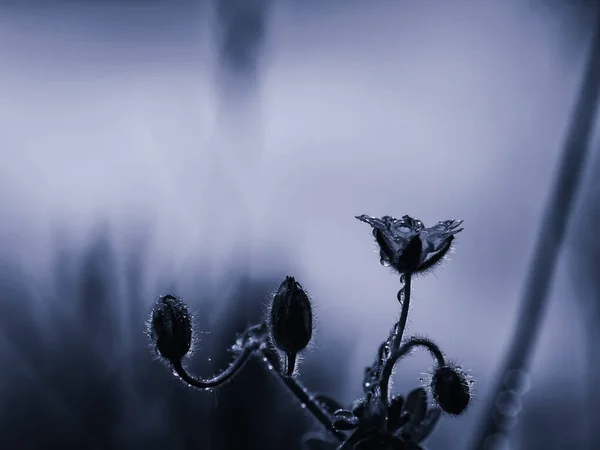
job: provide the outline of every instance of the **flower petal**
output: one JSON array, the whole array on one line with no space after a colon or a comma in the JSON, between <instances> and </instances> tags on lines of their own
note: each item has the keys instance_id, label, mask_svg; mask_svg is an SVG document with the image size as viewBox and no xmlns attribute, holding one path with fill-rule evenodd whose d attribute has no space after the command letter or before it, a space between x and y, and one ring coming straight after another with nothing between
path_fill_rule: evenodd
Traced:
<instances>
[{"instance_id":1,"label":"flower petal","mask_svg":"<svg viewBox=\"0 0 600 450\"><path fill-rule=\"evenodd\" d=\"M463 230L463 228L458 228L463 221L461 220L448 220L439 222L435 226L425 229L421 232L421 236L424 243L424 252L431 253L439 251L446 246L451 237Z\"/></svg>"}]
</instances>

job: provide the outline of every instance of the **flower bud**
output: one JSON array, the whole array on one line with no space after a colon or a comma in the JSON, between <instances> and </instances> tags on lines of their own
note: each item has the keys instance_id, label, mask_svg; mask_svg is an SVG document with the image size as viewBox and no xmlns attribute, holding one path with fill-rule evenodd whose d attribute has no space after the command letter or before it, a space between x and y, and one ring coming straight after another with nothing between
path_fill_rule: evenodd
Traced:
<instances>
[{"instance_id":1,"label":"flower bud","mask_svg":"<svg viewBox=\"0 0 600 450\"><path fill-rule=\"evenodd\" d=\"M172 363L179 362L187 354L190 349L192 340L192 329L191 318L187 306L179 299L171 295L160 296L156 302L152 311L151 318L149 324L149 332L150 336L155 343L157 353L162 357Z\"/></svg>"},{"instance_id":2,"label":"flower bud","mask_svg":"<svg viewBox=\"0 0 600 450\"><path fill-rule=\"evenodd\" d=\"M312 337L313 322L311 302L300 284L292 277L288 276L281 284L273 299L270 314L270 331L273 345L286 355L287 376L291 376L295 368L295 364L298 353L307 347Z\"/></svg>"},{"instance_id":3,"label":"flower bud","mask_svg":"<svg viewBox=\"0 0 600 450\"><path fill-rule=\"evenodd\" d=\"M443 366L435 369L431 379L430 385L433 397L441 409L447 413L453 415L461 415L467 408L471 399L470 386L467 376L461 368L452 366Z\"/></svg>"}]
</instances>

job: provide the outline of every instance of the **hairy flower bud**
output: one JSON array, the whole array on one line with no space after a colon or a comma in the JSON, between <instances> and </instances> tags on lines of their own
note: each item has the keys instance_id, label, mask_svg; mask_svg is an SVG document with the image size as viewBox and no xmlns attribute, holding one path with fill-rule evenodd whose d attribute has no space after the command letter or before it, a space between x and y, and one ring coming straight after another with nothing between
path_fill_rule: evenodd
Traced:
<instances>
[{"instance_id":1,"label":"hairy flower bud","mask_svg":"<svg viewBox=\"0 0 600 450\"><path fill-rule=\"evenodd\" d=\"M270 330L272 341L276 348L285 354L287 367L286 374L290 377L293 373L298 353L307 347L312 337L313 325L312 309L310 300L300 284L292 277L288 276L281 284L273 299L270 314Z\"/></svg>"},{"instance_id":2,"label":"hairy flower bud","mask_svg":"<svg viewBox=\"0 0 600 450\"><path fill-rule=\"evenodd\" d=\"M160 296L156 302L152 311L151 318L149 324L149 333L155 344L157 353L162 357L172 363L179 362L187 354L190 349L192 340L192 330L191 317L187 307L181 300L171 295Z\"/></svg>"},{"instance_id":3,"label":"hairy flower bud","mask_svg":"<svg viewBox=\"0 0 600 450\"><path fill-rule=\"evenodd\" d=\"M471 395L469 382L465 373L461 368L448 365L436 368L432 376L430 385L433 397L441 409L447 413L453 415L460 415L466 410L470 402Z\"/></svg>"}]
</instances>

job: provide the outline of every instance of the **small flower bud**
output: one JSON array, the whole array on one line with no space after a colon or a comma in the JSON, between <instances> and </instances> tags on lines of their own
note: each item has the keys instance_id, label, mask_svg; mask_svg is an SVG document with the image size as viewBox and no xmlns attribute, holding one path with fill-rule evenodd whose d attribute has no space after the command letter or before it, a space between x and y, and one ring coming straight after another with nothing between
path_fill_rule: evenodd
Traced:
<instances>
[{"instance_id":1,"label":"small flower bud","mask_svg":"<svg viewBox=\"0 0 600 450\"><path fill-rule=\"evenodd\" d=\"M460 415L467 409L471 398L470 387L467 376L461 368L449 365L436 368L432 376L430 385L433 397L441 409L447 413L453 415Z\"/></svg>"},{"instance_id":2,"label":"small flower bud","mask_svg":"<svg viewBox=\"0 0 600 450\"><path fill-rule=\"evenodd\" d=\"M287 376L291 376L295 368L297 354L308 346L312 336L313 322L311 302L300 284L292 277L288 276L281 284L273 299L270 320L270 330L272 341L276 348L285 354L287 368L286 372Z\"/></svg>"},{"instance_id":3,"label":"small flower bud","mask_svg":"<svg viewBox=\"0 0 600 450\"><path fill-rule=\"evenodd\" d=\"M157 353L162 357L172 363L179 362L187 354L190 349L192 340L192 329L191 318L187 306L179 299L171 295L160 296L156 302L152 311L151 318L149 324L149 334L155 343Z\"/></svg>"}]
</instances>

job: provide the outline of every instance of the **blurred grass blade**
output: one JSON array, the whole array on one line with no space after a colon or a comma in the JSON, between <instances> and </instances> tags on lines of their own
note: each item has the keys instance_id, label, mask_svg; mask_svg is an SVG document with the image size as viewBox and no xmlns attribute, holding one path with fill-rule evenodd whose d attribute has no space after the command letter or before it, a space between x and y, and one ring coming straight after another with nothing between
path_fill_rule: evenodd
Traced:
<instances>
[{"instance_id":1,"label":"blurred grass blade","mask_svg":"<svg viewBox=\"0 0 600 450\"><path fill-rule=\"evenodd\" d=\"M581 181L584 164L590 143L596 114L600 84L600 7L597 7L594 34L587 63L567 132L560 163L543 215L529 270L523 287L519 316L509 348L490 395L484 407L484 411L471 446L473 450L485 449L490 450L491 440L486 443L489 437L501 437L509 431L501 426L503 415L496 405L496 400L505 390L504 380L509 373L516 370L527 370L540 330L546 307L550 285L554 274L559 253L564 240L569 217L572 211L575 195Z\"/></svg>"}]
</instances>

